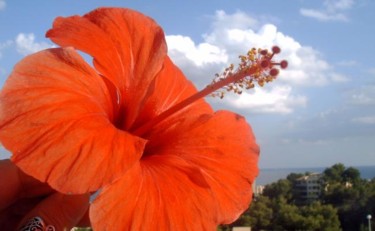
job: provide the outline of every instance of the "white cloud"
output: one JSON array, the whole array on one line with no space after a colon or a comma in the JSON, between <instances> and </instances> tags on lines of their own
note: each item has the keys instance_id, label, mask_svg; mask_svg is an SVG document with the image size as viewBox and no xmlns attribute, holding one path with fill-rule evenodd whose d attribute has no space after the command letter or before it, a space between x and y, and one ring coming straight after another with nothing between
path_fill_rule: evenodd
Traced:
<instances>
[{"instance_id":1,"label":"white cloud","mask_svg":"<svg viewBox=\"0 0 375 231\"><path fill-rule=\"evenodd\" d=\"M195 65L200 66L209 63L226 63L228 60L225 50L221 49L217 46L206 43L202 43L195 45L194 41L190 38L185 36L177 35L166 36L166 39L168 44L168 48L170 51L183 53L188 60L192 61Z\"/></svg>"},{"instance_id":2,"label":"white cloud","mask_svg":"<svg viewBox=\"0 0 375 231\"><path fill-rule=\"evenodd\" d=\"M258 20L254 18L249 17L248 15L243 12L239 11L233 14L227 14L222 10L218 10L214 16L212 26L216 29L223 30L221 29L231 28L236 29L245 30L249 28L256 28L259 24Z\"/></svg>"},{"instance_id":3,"label":"white cloud","mask_svg":"<svg viewBox=\"0 0 375 231\"><path fill-rule=\"evenodd\" d=\"M356 123L367 124L375 124L375 116L367 116L363 117L358 117L351 120Z\"/></svg>"},{"instance_id":4,"label":"white cloud","mask_svg":"<svg viewBox=\"0 0 375 231\"><path fill-rule=\"evenodd\" d=\"M6 4L5 0L0 0L0 10L1 10L5 9L6 5Z\"/></svg>"},{"instance_id":5,"label":"white cloud","mask_svg":"<svg viewBox=\"0 0 375 231\"><path fill-rule=\"evenodd\" d=\"M338 61L337 65L342 66L348 67L357 66L358 64L358 62L354 60L344 60L339 62Z\"/></svg>"},{"instance_id":6,"label":"white cloud","mask_svg":"<svg viewBox=\"0 0 375 231\"><path fill-rule=\"evenodd\" d=\"M248 93L244 92L239 96L229 96L226 102L238 108L240 108L256 113L267 113L288 114L292 112L294 107L306 106L307 102L307 98L304 96L296 96L292 95L292 88L289 86L280 86L278 85L268 90L265 88L255 88L253 93Z\"/></svg>"},{"instance_id":7,"label":"white cloud","mask_svg":"<svg viewBox=\"0 0 375 231\"><path fill-rule=\"evenodd\" d=\"M375 68L371 68L367 70L368 73L374 76L375 76Z\"/></svg>"},{"instance_id":8,"label":"white cloud","mask_svg":"<svg viewBox=\"0 0 375 231\"><path fill-rule=\"evenodd\" d=\"M6 69L0 66L0 86L2 84L6 77L7 72Z\"/></svg>"},{"instance_id":9,"label":"white cloud","mask_svg":"<svg viewBox=\"0 0 375 231\"><path fill-rule=\"evenodd\" d=\"M287 51L285 55L288 60L289 64L288 69L282 72L279 79L291 84L307 86L321 86L326 85L330 82L329 75L331 67L326 61L321 58L319 53L310 47L303 46L299 45L288 49L288 42L284 45L280 45L281 47L285 46Z\"/></svg>"},{"instance_id":10,"label":"white cloud","mask_svg":"<svg viewBox=\"0 0 375 231\"><path fill-rule=\"evenodd\" d=\"M329 109L325 111L320 111L322 112L318 113L318 117L323 120L324 120L334 117L339 113L340 113L339 110L335 109Z\"/></svg>"},{"instance_id":11,"label":"white cloud","mask_svg":"<svg viewBox=\"0 0 375 231\"><path fill-rule=\"evenodd\" d=\"M13 43L11 40L7 40L9 41L6 41L2 43L0 43L0 60L3 56L2 51L3 50L11 46Z\"/></svg>"},{"instance_id":12,"label":"white cloud","mask_svg":"<svg viewBox=\"0 0 375 231\"><path fill-rule=\"evenodd\" d=\"M351 9L354 3L354 0L325 0L323 4L324 8L317 10L319 9L311 9L301 8L300 10L300 14L304 16L309 17L316 19L320 21L347 21L349 20L347 16L345 11Z\"/></svg>"},{"instance_id":13,"label":"white cloud","mask_svg":"<svg viewBox=\"0 0 375 231\"><path fill-rule=\"evenodd\" d=\"M27 55L44 49L52 47L53 46L45 42L39 42L41 43L35 42L35 35L32 33L27 34L21 33L17 35L16 40L16 46L17 52L18 52L23 55Z\"/></svg>"},{"instance_id":14,"label":"white cloud","mask_svg":"<svg viewBox=\"0 0 375 231\"><path fill-rule=\"evenodd\" d=\"M354 3L354 0L325 0L324 3L323 3L327 10L327 11L332 12L339 10L344 10L351 9Z\"/></svg>"},{"instance_id":15,"label":"white cloud","mask_svg":"<svg viewBox=\"0 0 375 231\"><path fill-rule=\"evenodd\" d=\"M359 88L354 89L347 92L347 95L349 95L349 100L348 98L349 103L356 105L363 106L374 106L375 104L375 85L367 85Z\"/></svg>"},{"instance_id":16,"label":"white cloud","mask_svg":"<svg viewBox=\"0 0 375 231\"><path fill-rule=\"evenodd\" d=\"M3 50L10 47L10 46L14 43L10 40L7 41L2 43L0 43L0 61L3 57ZM4 77L6 73L6 69L2 66L0 66L0 86L3 80L3 75Z\"/></svg>"},{"instance_id":17,"label":"white cloud","mask_svg":"<svg viewBox=\"0 0 375 231\"><path fill-rule=\"evenodd\" d=\"M332 82L342 83L349 82L350 80L349 78L341 74L335 73L331 73L329 76Z\"/></svg>"},{"instance_id":18,"label":"white cloud","mask_svg":"<svg viewBox=\"0 0 375 231\"><path fill-rule=\"evenodd\" d=\"M270 48L274 45L278 45L282 48L282 52L275 60L287 59L289 64L288 69L281 71L276 84L266 87L270 90L256 90L255 93L245 93L240 97L230 97L228 103L245 107L250 107L259 112L270 113L290 113L297 107L305 106L307 103L307 97L302 95L297 95L294 90L299 87L321 86L336 82L342 82L347 81L346 77L333 72L332 67L321 57L320 53L310 47L304 46L293 38L279 31L275 25L271 24L260 25L257 20L241 12L237 12L231 15L227 14L223 11L218 11L213 18L211 31L203 35L203 41L200 43L195 43L190 37L179 35L171 35L167 36L167 41L169 50L169 54L173 61L180 67L187 77L193 81L200 89L211 82L215 73L220 72L231 63L235 64L239 63L238 55L246 54L248 49L253 47L262 48ZM244 103L248 97L254 98L256 100L249 100L253 103Z\"/></svg>"},{"instance_id":19,"label":"white cloud","mask_svg":"<svg viewBox=\"0 0 375 231\"><path fill-rule=\"evenodd\" d=\"M317 139L315 140L302 139L298 139L297 142L297 143L307 145L318 146L316 145L321 146L323 145L324 146L333 144L332 143L332 141L330 140Z\"/></svg>"},{"instance_id":20,"label":"white cloud","mask_svg":"<svg viewBox=\"0 0 375 231\"><path fill-rule=\"evenodd\" d=\"M331 13L319 10L309 9L302 8L301 10L300 8L300 14L306 17L310 17L316 19L320 21L348 21L348 20L347 16L341 13Z\"/></svg>"}]
</instances>

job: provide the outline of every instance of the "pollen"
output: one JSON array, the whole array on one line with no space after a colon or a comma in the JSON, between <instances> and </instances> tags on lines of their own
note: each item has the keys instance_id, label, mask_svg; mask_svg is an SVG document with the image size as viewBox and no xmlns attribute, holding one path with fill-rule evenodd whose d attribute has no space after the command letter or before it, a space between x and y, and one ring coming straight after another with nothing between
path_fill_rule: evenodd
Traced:
<instances>
[{"instance_id":1,"label":"pollen","mask_svg":"<svg viewBox=\"0 0 375 231\"><path fill-rule=\"evenodd\" d=\"M150 130L154 126L175 113L200 99L209 95L215 97L224 98L225 94L232 92L239 95L243 93L246 90L254 88L256 84L262 87L267 83L271 82L276 78L279 73L279 68L284 69L288 67L288 62L284 60L280 62L274 62L273 57L282 51L278 46L274 46L270 51L263 49L259 49L253 48L248 51L246 55L239 55L240 62L236 68L234 64L230 64L221 74L215 74L215 78L208 86L169 108L158 115L151 120L139 127L134 129L132 133L140 136Z\"/></svg>"},{"instance_id":2,"label":"pollen","mask_svg":"<svg viewBox=\"0 0 375 231\"><path fill-rule=\"evenodd\" d=\"M211 93L211 96L216 97L223 98L226 92L232 92L236 94L242 94L244 90L246 90L254 88L256 84L262 87L267 83L272 82L279 75L280 69L284 69L288 67L288 63L285 59L280 62L275 62L273 59L275 55L280 53L281 49L277 46L273 46L270 52L266 49L259 49L253 48L248 51L246 55L239 55L240 62L236 68L232 63L220 74L215 74L215 78L208 87L215 88L215 90L219 84L221 88Z\"/></svg>"}]
</instances>

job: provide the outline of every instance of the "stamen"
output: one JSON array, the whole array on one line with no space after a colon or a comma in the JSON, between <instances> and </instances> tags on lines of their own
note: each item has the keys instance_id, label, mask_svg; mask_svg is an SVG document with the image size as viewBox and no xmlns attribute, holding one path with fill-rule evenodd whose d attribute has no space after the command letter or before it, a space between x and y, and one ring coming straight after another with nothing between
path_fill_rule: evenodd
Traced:
<instances>
[{"instance_id":1,"label":"stamen","mask_svg":"<svg viewBox=\"0 0 375 231\"><path fill-rule=\"evenodd\" d=\"M267 51L269 50L252 48L246 55L239 55L240 62L237 68L235 70L233 64L226 68L222 74L215 74L215 77L212 83L202 90L173 106L160 114L152 120L135 129L132 133L141 136L145 134L154 126L158 124L165 119L201 98L202 98L208 95L223 98L226 92L233 92L240 95L245 90L250 89L255 87L254 82L258 83L258 85L262 87L266 83L273 81L279 73L279 69L274 66L280 66L281 70L287 68L288 62L284 60L278 63L272 60L275 54L281 53L281 49L277 46L273 46L271 52Z\"/></svg>"},{"instance_id":2,"label":"stamen","mask_svg":"<svg viewBox=\"0 0 375 231\"><path fill-rule=\"evenodd\" d=\"M232 64L228 69L227 67L222 74L217 74L211 85L217 84L224 79L230 78L234 81L223 86L223 90L219 90L212 93L211 96L223 98L226 92L233 92L237 94L242 94L243 90L246 90L255 87L254 82L263 87L265 83L271 82L276 78L279 73L279 69L274 66L280 66L281 69L285 69L288 65L288 61L284 60L279 63L275 62L272 60L275 54L281 53L281 49L277 46L273 46L271 52L265 49L258 49L258 50L254 48L249 51L246 56L242 55L238 57L242 60L235 71Z\"/></svg>"}]
</instances>

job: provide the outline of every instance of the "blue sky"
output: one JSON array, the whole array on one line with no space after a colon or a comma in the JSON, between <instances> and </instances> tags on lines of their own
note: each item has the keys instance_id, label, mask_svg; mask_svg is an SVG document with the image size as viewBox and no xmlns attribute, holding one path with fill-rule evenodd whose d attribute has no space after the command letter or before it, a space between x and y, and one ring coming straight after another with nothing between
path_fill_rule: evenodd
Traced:
<instances>
[{"instance_id":1,"label":"blue sky","mask_svg":"<svg viewBox=\"0 0 375 231\"><path fill-rule=\"evenodd\" d=\"M53 46L51 42L43 37L46 31L50 28L55 17L83 14L99 6L112 6L127 7L140 11L153 18L164 28L171 58L200 89L212 81L213 75L232 63L237 63L236 57L253 47L269 48L276 43L284 50L280 58L289 60L290 67L279 76L277 81L267 86L244 93L241 97L228 95L224 100L208 99L216 109L230 109L245 116L253 128L261 148L260 168L290 167L325 167L340 162L348 166L375 165L375 32L373 24L375 20L375 0L289 0L277 1L265 0L159 1L72 0L60 1L54 0L48 1L0 0L0 87L2 85L16 63L26 55ZM0 157L5 158L10 154L0 147Z\"/></svg>"}]
</instances>

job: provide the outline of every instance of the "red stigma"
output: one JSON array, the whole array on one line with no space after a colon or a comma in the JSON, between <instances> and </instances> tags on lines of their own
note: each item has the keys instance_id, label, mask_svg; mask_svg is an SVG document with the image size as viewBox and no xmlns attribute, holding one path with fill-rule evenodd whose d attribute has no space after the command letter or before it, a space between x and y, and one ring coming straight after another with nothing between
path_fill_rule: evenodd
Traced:
<instances>
[{"instance_id":1,"label":"red stigma","mask_svg":"<svg viewBox=\"0 0 375 231\"><path fill-rule=\"evenodd\" d=\"M270 76L273 76L274 77L278 75L279 74L279 70L275 68L274 68L269 71Z\"/></svg>"},{"instance_id":2,"label":"red stigma","mask_svg":"<svg viewBox=\"0 0 375 231\"><path fill-rule=\"evenodd\" d=\"M260 54L264 56L268 54L268 52L265 48L264 50L262 50L261 49Z\"/></svg>"},{"instance_id":3,"label":"red stigma","mask_svg":"<svg viewBox=\"0 0 375 231\"><path fill-rule=\"evenodd\" d=\"M270 63L268 60L262 60L260 64L262 68L266 68L269 67Z\"/></svg>"},{"instance_id":4,"label":"red stigma","mask_svg":"<svg viewBox=\"0 0 375 231\"><path fill-rule=\"evenodd\" d=\"M280 66L282 69L286 69L288 66L288 62L285 60L284 60L280 62Z\"/></svg>"},{"instance_id":5,"label":"red stigma","mask_svg":"<svg viewBox=\"0 0 375 231\"><path fill-rule=\"evenodd\" d=\"M281 52L281 49L277 46L273 46L272 48L272 52L275 54L277 54Z\"/></svg>"}]
</instances>

